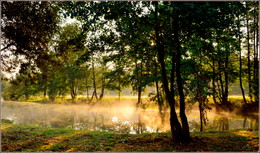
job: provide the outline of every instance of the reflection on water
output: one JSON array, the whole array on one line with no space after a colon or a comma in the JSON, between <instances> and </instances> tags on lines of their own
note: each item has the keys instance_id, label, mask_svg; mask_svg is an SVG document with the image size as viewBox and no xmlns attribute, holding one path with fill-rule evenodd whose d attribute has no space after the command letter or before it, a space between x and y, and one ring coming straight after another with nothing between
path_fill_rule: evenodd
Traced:
<instances>
[{"instance_id":1,"label":"reflection on water","mask_svg":"<svg viewBox=\"0 0 260 153\"><path fill-rule=\"evenodd\" d=\"M165 114L165 123L161 124L161 119L158 114L158 110L154 109L141 110L137 111L134 106L126 105L108 107L81 105L39 104L4 102L2 104L2 118L5 119L13 120L15 124L28 124L48 127L67 128L82 129L95 130L108 131L122 133L129 133L133 134L151 132L163 132L170 131L169 118L169 114ZM218 131L238 129L243 129L258 130L259 123L258 120L258 115L254 115L245 117L229 114L217 114L212 111L208 113L208 123L204 126L204 130L213 130ZM187 113L190 127L190 131L199 131L200 127L199 116L198 110L193 109Z\"/></svg>"}]
</instances>

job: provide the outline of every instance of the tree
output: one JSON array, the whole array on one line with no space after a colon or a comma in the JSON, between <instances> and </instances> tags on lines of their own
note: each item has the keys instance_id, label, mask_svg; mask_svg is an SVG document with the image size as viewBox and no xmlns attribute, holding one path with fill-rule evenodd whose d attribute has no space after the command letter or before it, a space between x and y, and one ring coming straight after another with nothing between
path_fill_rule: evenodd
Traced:
<instances>
[{"instance_id":1,"label":"tree","mask_svg":"<svg viewBox=\"0 0 260 153\"><path fill-rule=\"evenodd\" d=\"M20 73L27 70L25 69L31 69L29 70L35 73L39 73L39 69L44 70L42 74L43 74L42 81L44 88L44 96L46 95L47 87L46 81L47 77L45 74L49 59L48 53L49 51L49 47L48 45L51 40L53 35L58 28L59 18L58 14L59 8L52 3L46 2L9 2L5 1L7 2L2 2L2 6L1 13L2 11L1 26L2 33L1 37L4 42L1 51L2 58L1 59L3 70L8 73L10 72L14 72L17 67L21 69Z\"/></svg>"},{"instance_id":2,"label":"tree","mask_svg":"<svg viewBox=\"0 0 260 153\"><path fill-rule=\"evenodd\" d=\"M237 33L238 45L237 49L239 52L239 81L242 94L244 103L246 104L247 102L245 96L243 85L242 80L242 56L241 43L240 24L241 20L240 22L240 17L238 13L237 15L238 20L237 23L237 29L238 33L237 31L238 35ZM249 78L251 78L250 75ZM250 71L250 66L249 69ZM250 86L249 88L251 88ZM251 89L250 90L251 92Z\"/></svg>"},{"instance_id":3,"label":"tree","mask_svg":"<svg viewBox=\"0 0 260 153\"><path fill-rule=\"evenodd\" d=\"M247 55L247 59L248 65L247 63L248 74L248 78L249 94L250 100L258 103L259 99L259 81L258 77L259 73L259 62L258 58L259 52L259 46L258 42L259 36L259 26L258 22L259 18L258 19L259 9L259 2L247 2L245 6L247 10L246 15L246 27L247 31L246 36L247 34L246 41L246 45L248 53ZM251 42L252 40L253 44L249 42ZM253 49L253 53L251 52Z\"/></svg>"},{"instance_id":4,"label":"tree","mask_svg":"<svg viewBox=\"0 0 260 153\"><path fill-rule=\"evenodd\" d=\"M4 71L10 71L14 68L23 63L25 63L20 66L25 66L30 67L34 66L34 69L30 68L33 70L41 65L43 59L48 60L48 44L56 30L59 29L57 25L59 21L58 13L59 9L58 7L49 2L2 2L2 7L1 11L2 13L1 26L3 45L4 45L1 51L4 58L1 59L3 64ZM21 56L25 57L22 59L19 57Z\"/></svg>"},{"instance_id":5,"label":"tree","mask_svg":"<svg viewBox=\"0 0 260 153\"><path fill-rule=\"evenodd\" d=\"M38 74L31 73L28 69L27 71L23 71L23 72L16 76L16 78L9 81L9 85L4 89L3 94L4 98L8 100L29 100L31 96L36 96L39 92L41 88L39 87L38 80Z\"/></svg>"},{"instance_id":6,"label":"tree","mask_svg":"<svg viewBox=\"0 0 260 153\"><path fill-rule=\"evenodd\" d=\"M82 90L82 82L84 78L84 67L81 65L85 63L81 60L82 56L84 59L88 58L89 53L85 45L85 35L84 33L77 23L73 24L69 24L63 27L63 29L58 36L56 44L58 45L54 46L55 50L55 55L54 55L57 62L60 66L61 67L57 67L63 71L57 70L55 71L60 72L61 72L61 76L63 76L65 82L63 82L68 88L70 90L70 94L73 101L74 101L80 89Z\"/></svg>"},{"instance_id":7,"label":"tree","mask_svg":"<svg viewBox=\"0 0 260 153\"><path fill-rule=\"evenodd\" d=\"M71 24L61 28L55 36L50 29L50 36L43 39L42 43L28 44L19 48L18 54L37 54L36 59L25 57L30 62L22 65L21 72L33 64L38 65L39 76L38 81L44 85L39 91L47 92L52 101L56 96L70 94L73 101L79 93L86 90L90 100L96 98L97 102L102 99L106 90L116 90L120 101L122 88L131 85L133 92L138 94L137 105L141 105L142 93L147 86L156 86L155 98L158 102L161 115L165 104L170 106L170 120L172 137L179 142L190 142L190 134L188 120L185 113L188 96L192 103L198 102L200 112L201 132L207 119L206 112L209 108L207 99L212 95L216 107L231 111L233 107L228 98L231 84L238 80L243 94L244 88L243 79L245 79L245 73L249 82L250 94L254 100L259 99L258 92L258 48L257 3L225 2L202 2L198 3L190 2L132 2L59 2L49 4L54 8L61 8L64 15L78 19L81 24ZM245 59L242 53L245 42L248 54ZM7 31L4 37L11 42ZM248 30L246 34L242 32L243 26ZM42 3L29 3L40 7ZM89 94L90 90L94 91L90 99ZM7 24L12 21L6 20L5 29ZM246 36L246 42L240 41ZM244 103L246 100L244 93L243 95ZM52 36L52 43L48 43ZM32 30L27 33L34 34ZM29 10L33 10L30 5ZM246 64L243 60L247 59ZM28 77L23 75L24 79Z\"/></svg>"}]
</instances>

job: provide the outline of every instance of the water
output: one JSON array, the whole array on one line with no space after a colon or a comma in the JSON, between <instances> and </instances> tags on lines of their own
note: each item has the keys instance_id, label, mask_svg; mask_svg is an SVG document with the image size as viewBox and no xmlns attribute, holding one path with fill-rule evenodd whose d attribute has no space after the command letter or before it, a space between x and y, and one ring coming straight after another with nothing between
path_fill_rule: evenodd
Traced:
<instances>
[{"instance_id":1,"label":"water","mask_svg":"<svg viewBox=\"0 0 260 153\"><path fill-rule=\"evenodd\" d=\"M165 132L170 131L169 118L169 113L166 113L163 124L161 118L158 114L158 110L156 109L136 110L135 104L123 103L111 106L105 106L75 105L71 104L67 105L59 104L39 104L23 102L2 102L2 119L14 120L14 124L26 124L49 127L66 128L82 129L95 130L108 131L120 133L128 133L132 134L150 132ZM212 130L217 131L239 129L245 129L258 130L258 114L252 115L246 117L228 113L215 113L213 110L208 113L208 121L204 128L207 131ZM190 131L193 132L199 131L200 127L199 116L199 112L196 107L187 111L187 115L190 127Z\"/></svg>"}]
</instances>

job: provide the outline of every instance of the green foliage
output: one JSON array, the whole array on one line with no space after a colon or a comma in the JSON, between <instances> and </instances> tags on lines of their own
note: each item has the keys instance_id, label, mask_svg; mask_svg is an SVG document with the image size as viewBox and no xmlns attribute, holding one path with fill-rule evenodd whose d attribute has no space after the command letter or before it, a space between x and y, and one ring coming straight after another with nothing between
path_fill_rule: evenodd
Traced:
<instances>
[{"instance_id":1,"label":"green foliage","mask_svg":"<svg viewBox=\"0 0 260 153\"><path fill-rule=\"evenodd\" d=\"M6 119L1 119L1 123L4 124L12 124L14 121Z\"/></svg>"},{"instance_id":2,"label":"green foliage","mask_svg":"<svg viewBox=\"0 0 260 153\"><path fill-rule=\"evenodd\" d=\"M31 96L35 96L40 91L37 82L37 75L31 74L19 74L21 75L17 75L15 80L12 80L8 83L10 84L6 86L3 92L3 98L7 100L19 100L23 99L24 100L28 100Z\"/></svg>"},{"instance_id":3,"label":"green foliage","mask_svg":"<svg viewBox=\"0 0 260 153\"><path fill-rule=\"evenodd\" d=\"M208 99L211 95L215 106L226 105L229 111L233 109L229 99L229 85L236 84L239 77L243 85L248 84L250 100L257 102L259 98L258 40L259 30L258 20L259 2L165 2L148 2L141 1L119 2L72 2L3 2L2 9L2 26L4 45L3 51L10 51L10 55L4 54L4 63L6 72L10 71L9 66L15 67L20 63L19 75L3 87L3 97L10 100L27 99L34 95L41 94L53 101L58 97L64 97L70 93L73 102L79 94L87 92L89 102L95 97L97 102L103 98L106 90L118 91L119 99L123 88L131 86L133 93L138 95L138 104L141 104L141 97L147 87L156 87L156 91L150 94L153 101L157 101L161 112L168 101L168 106L180 105L182 116L181 124L171 124L174 125L186 126L184 105L185 101L193 103L199 102L202 118L206 121L206 112L208 108ZM60 16L76 18L78 22L64 25L58 25ZM12 55L23 56L24 61L14 57L14 61L8 60ZM247 50L247 54L239 61L238 57L243 50ZM248 32L242 32L246 28Z\"/></svg>"},{"instance_id":4,"label":"green foliage","mask_svg":"<svg viewBox=\"0 0 260 153\"><path fill-rule=\"evenodd\" d=\"M12 2L6 1L2 3L1 8L2 17L1 22L4 22L1 25L1 29L2 33L1 37L4 42L4 45L1 51L5 51L4 55L8 60L4 60L2 59L4 71L5 70L9 72L20 64L21 64L21 68L33 67L35 71L35 67L40 67L42 61L46 61L48 58L48 45L53 35L58 28L57 23L58 25L59 19L58 12L59 8L51 3L47 2ZM26 60L18 60L19 56L23 56ZM17 57L12 59L12 56Z\"/></svg>"}]
</instances>

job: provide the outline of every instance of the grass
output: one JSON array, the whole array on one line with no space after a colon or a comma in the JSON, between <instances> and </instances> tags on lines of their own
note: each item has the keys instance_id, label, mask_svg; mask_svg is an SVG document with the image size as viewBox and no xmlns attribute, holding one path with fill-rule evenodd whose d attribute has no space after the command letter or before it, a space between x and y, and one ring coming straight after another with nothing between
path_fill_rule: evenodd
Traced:
<instances>
[{"instance_id":1,"label":"grass","mask_svg":"<svg viewBox=\"0 0 260 153\"><path fill-rule=\"evenodd\" d=\"M2 151L7 152L21 151L24 152L94 152L149 152L190 151L254 151L258 151L259 143L258 131L244 131L218 132L214 131L206 132L197 132L191 133L192 141L188 144L182 144L171 141L171 133L148 133L132 135L133 134L119 134L108 132L92 131L57 128L40 127L27 125L15 125L9 122L3 122L1 127L2 133Z\"/></svg>"},{"instance_id":2,"label":"grass","mask_svg":"<svg viewBox=\"0 0 260 153\"><path fill-rule=\"evenodd\" d=\"M19 99L18 101L36 102L43 103L47 103L48 101L48 96L45 97L45 98L42 96L31 96L29 100ZM70 96L66 96L64 97L56 97L53 103L68 103L72 102L72 100ZM118 96L105 96L100 102L105 102L109 103L117 101L119 101L119 100ZM88 98L85 96L79 95L74 101L74 103L86 103L88 102ZM137 96L122 96L120 99L120 101L137 101ZM147 96L143 96L142 98L145 102L146 100ZM94 97L93 102L96 102Z\"/></svg>"},{"instance_id":3,"label":"grass","mask_svg":"<svg viewBox=\"0 0 260 153\"><path fill-rule=\"evenodd\" d=\"M238 96L232 95L234 96L229 96L228 99L230 102L232 104L236 106L237 106L241 107L244 103L243 98L242 96ZM248 96L245 97L248 103L250 100L249 96Z\"/></svg>"}]
</instances>

